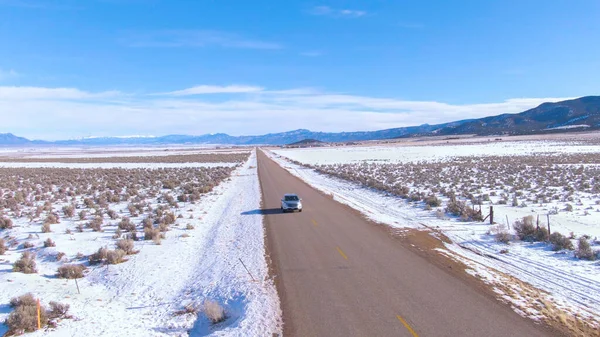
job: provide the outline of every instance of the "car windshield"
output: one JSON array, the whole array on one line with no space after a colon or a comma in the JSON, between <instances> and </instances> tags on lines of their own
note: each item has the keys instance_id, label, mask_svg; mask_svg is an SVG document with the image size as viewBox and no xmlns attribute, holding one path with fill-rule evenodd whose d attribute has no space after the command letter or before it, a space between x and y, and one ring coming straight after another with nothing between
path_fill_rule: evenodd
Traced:
<instances>
[{"instance_id":1,"label":"car windshield","mask_svg":"<svg viewBox=\"0 0 600 337\"><path fill-rule=\"evenodd\" d=\"M296 195L292 196L285 196L285 201L297 201L299 200L298 196L294 196Z\"/></svg>"}]
</instances>

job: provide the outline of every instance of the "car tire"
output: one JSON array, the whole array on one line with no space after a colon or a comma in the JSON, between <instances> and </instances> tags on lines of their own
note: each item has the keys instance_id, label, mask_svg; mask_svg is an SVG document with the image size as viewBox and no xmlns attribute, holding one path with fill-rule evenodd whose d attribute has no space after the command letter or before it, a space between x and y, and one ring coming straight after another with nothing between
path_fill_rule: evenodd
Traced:
<instances>
[{"instance_id":1,"label":"car tire","mask_svg":"<svg viewBox=\"0 0 600 337\"><path fill-rule=\"evenodd\" d=\"M300 209L299 212L302 212L302 209Z\"/></svg>"}]
</instances>

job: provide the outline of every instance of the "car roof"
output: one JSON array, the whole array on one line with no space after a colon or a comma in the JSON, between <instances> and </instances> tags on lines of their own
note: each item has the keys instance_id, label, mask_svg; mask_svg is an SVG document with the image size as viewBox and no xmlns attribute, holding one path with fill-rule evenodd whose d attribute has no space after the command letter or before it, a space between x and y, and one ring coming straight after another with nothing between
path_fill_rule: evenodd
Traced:
<instances>
[{"instance_id":1,"label":"car roof","mask_svg":"<svg viewBox=\"0 0 600 337\"><path fill-rule=\"evenodd\" d=\"M297 196L297 194L284 194L284 198L286 196Z\"/></svg>"}]
</instances>

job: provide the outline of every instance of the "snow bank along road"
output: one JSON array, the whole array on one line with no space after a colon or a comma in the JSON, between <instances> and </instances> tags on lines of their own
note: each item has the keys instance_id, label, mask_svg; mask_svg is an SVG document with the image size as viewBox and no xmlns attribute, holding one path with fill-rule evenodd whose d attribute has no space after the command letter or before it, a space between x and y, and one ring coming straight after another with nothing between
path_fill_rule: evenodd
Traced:
<instances>
[{"instance_id":1,"label":"snow bank along road","mask_svg":"<svg viewBox=\"0 0 600 337\"><path fill-rule=\"evenodd\" d=\"M357 213L315 190L276 164L262 152L258 150L258 172L262 189L267 238L282 305L285 336L509 336L550 336L551 331L516 314L507 306L460 278L430 262L389 235L387 231L368 222ZM284 215L280 211L280 198L285 193L297 193L303 198L304 212Z\"/></svg>"}]
</instances>

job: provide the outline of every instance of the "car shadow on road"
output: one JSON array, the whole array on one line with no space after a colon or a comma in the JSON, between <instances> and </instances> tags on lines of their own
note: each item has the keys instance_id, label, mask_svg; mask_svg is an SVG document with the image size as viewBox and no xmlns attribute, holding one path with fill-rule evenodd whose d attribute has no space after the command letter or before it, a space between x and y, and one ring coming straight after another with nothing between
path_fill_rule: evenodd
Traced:
<instances>
[{"instance_id":1,"label":"car shadow on road","mask_svg":"<svg viewBox=\"0 0 600 337\"><path fill-rule=\"evenodd\" d=\"M284 214L280 208L272 208L268 209L257 209L249 211L243 212L242 211L241 215L254 215L259 214L264 215L283 214Z\"/></svg>"}]
</instances>

